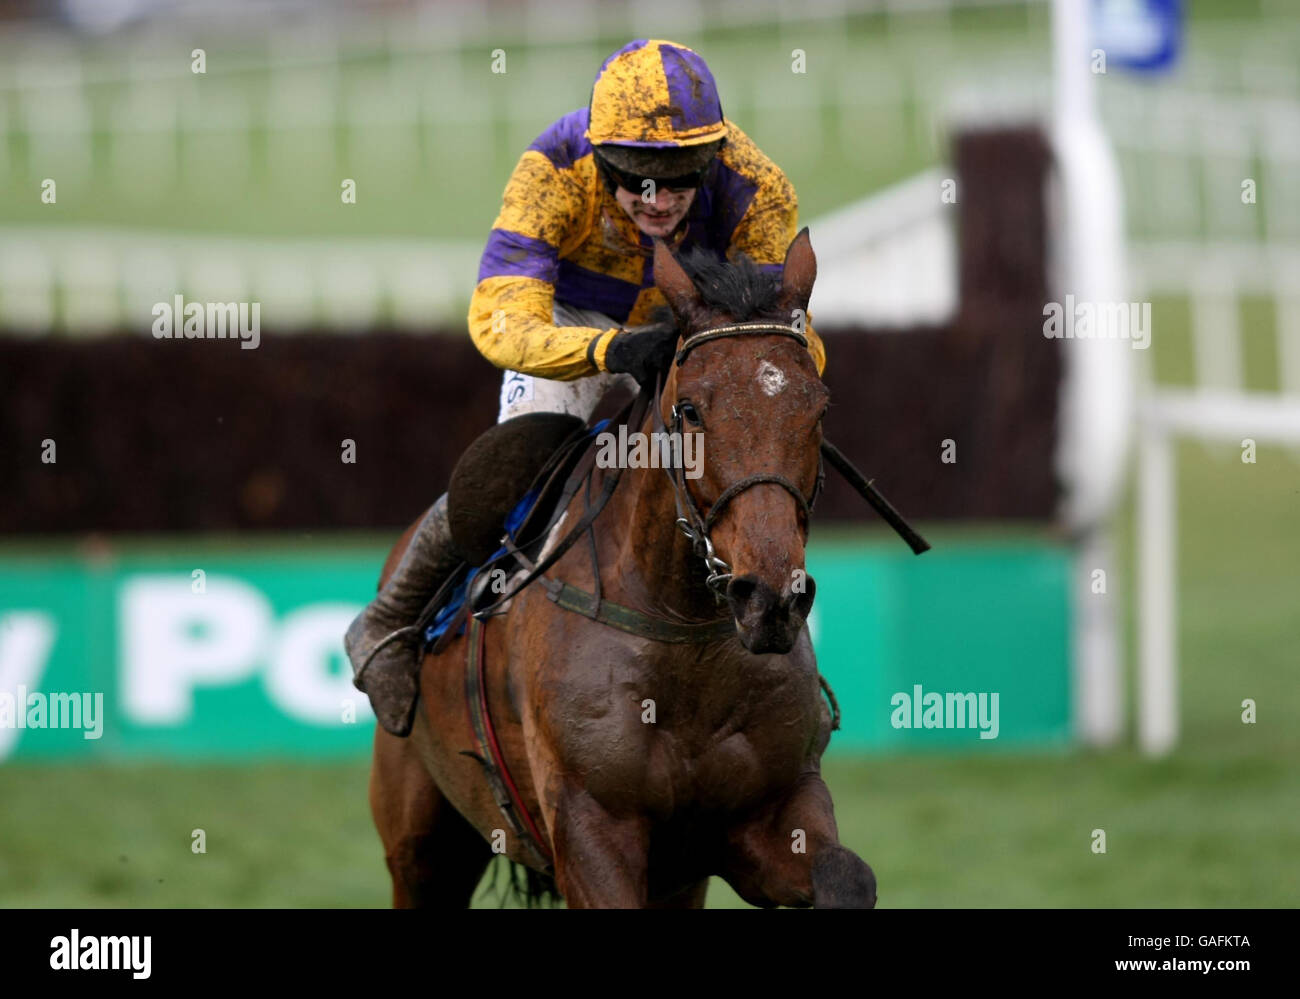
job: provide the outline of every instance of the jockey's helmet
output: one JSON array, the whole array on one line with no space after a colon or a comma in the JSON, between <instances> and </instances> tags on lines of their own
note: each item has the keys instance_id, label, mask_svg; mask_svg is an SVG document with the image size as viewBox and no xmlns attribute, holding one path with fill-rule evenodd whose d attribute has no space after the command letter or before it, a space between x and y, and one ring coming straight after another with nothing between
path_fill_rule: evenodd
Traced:
<instances>
[{"instance_id":1,"label":"jockey's helmet","mask_svg":"<svg viewBox=\"0 0 1300 999\"><path fill-rule=\"evenodd\" d=\"M695 51L671 41L642 39L631 42L607 58L597 74L592 93L587 136L603 163L634 177L681 178L701 173L724 143L727 132L714 79L704 60Z\"/></svg>"}]
</instances>

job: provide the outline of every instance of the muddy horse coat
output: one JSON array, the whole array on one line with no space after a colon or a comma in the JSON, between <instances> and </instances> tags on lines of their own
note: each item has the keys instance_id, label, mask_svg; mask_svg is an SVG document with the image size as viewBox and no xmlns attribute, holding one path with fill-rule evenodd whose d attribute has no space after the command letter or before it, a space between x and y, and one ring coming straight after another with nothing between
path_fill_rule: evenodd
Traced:
<instances>
[{"instance_id":1,"label":"muddy horse coat","mask_svg":"<svg viewBox=\"0 0 1300 999\"><path fill-rule=\"evenodd\" d=\"M830 399L793 317L805 315L816 269L806 230L790 246L780 281L750 265L712 261L688 274L662 243L655 248L655 277L683 331L677 358L637 431L671 428L700 436L702 476L690 480L657 468L591 469L591 490L598 493L609 475L622 475L587 537L564 552L539 580L420 664L421 705L409 740L377 730L370 799L392 877L394 905L466 906L497 844L511 860L550 878L570 907L699 907L714 874L754 905L873 906L876 880L867 864L839 843L829 792L818 771L833 726L805 622L816 589L804 570L809 506L820 480L821 422ZM643 621L659 622L667 641L565 607L555 594L563 587ZM480 680L492 752L498 753L509 787L484 779L482 723L466 701ZM582 519L589 500L575 494L550 542ZM510 829L500 798L510 797L520 830ZM401 555L405 537L390 556L389 569Z\"/></svg>"}]
</instances>

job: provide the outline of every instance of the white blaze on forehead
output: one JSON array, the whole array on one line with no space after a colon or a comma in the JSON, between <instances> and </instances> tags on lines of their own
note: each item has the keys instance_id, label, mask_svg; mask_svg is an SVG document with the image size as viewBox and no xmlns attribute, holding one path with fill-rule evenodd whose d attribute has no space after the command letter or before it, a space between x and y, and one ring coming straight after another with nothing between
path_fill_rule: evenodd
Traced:
<instances>
[{"instance_id":1,"label":"white blaze on forehead","mask_svg":"<svg viewBox=\"0 0 1300 999\"><path fill-rule=\"evenodd\" d=\"M757 378L765 394L769 396L774 396L782 391L786 384L786 376L782 371L768 360L762 360L757 371Z\"/></svg>"}]
</instances>

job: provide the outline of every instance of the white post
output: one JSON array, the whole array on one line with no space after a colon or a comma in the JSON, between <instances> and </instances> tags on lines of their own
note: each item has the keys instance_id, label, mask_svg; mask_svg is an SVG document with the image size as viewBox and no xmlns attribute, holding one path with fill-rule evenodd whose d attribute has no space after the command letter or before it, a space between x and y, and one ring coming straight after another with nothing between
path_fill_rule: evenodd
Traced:
<instances>
[{"instance_id":1,"label":"white post","mask_svg":"<svg viewBox=\"0 0 1300 999\"><path fill-rule=\"evenodd\" d=\"M1162 755L1173 749L1178 733L1175 612L1176 548L1176 497L1173 452L1174 442L1159 419L1148 413L1140 433L1138 471L1138 570L1139 588L1138 621L1140 640L1139 708L1139 746L1147 755Z\"/></svg>"},{"instance_id":2,"label":"white post","mask_svg":"<svg viewBox=\"0 0 1300 999\"><path fill-rule=\"evenodd\" d=\"M1090 35L1088 23L1087 0L1053 0L1052 26L1054 55L1055 111L1059 118L1083 118L1090 119L1094 117L1094 89L1087 45Z\"/></svg>"},{"instance_id":3,"label":"white post","mask_svg":"<svg viewBox=\"0 0 1300 999\"><path fill-rule=\"evenodd\" d=\"M1074 616L1072 646L1075 663L1073 683L1075 733L1082 741L1095 746L1108 746L1118 742L1123 732L1124 718L1120 671L1117 667L1120 654L1119 621L1115 609L1119 604L1119 574L1114 564L1112 531L1106 525L1087 532L1079 541L1075 556L1071 603ZM1104 592L1096 592L1094 573L1098 570L1105 572Z\"/></svg>"},{"instance_id":4,"label":"white post","mask_svg":"<svg viewBox=\"0 0 1300 999\"><path fill-rule=\"evenodd\" d=\"M1059 517L1080 541L1076 546L1075 634L1073 638L1073 683L1077 734L1092 745L1113 744L1119 737L1123 717L1121 655L1113 596L1091 598L1087 581L1092 569L1105 567L1108 523L1120 496L1133 422L1133 352L1126 340L1099 338L1060 341L1065 368L1061 394L1061 429L1055 465L1065 490ZM1124 262L1123 199L1117 163L1096 113L1087 0L1052 0L1055 81L1053 139L1059 183L1059 219L1052 289L1060 303L1070 294L1078 301L1105 303L1124 301ZM1108 590L1116 584L1115 573L1108 571Z\"/></svg>"}]
</instances>

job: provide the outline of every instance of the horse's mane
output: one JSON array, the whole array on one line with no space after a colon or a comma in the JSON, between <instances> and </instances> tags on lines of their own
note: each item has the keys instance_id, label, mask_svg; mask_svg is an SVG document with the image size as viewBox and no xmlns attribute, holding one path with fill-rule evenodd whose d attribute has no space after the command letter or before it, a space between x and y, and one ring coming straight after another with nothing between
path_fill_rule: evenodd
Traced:
<instances>
[{"instance_id":1,"label":"horse's mane","mask_svg":"<svg viewBox=\"0 0 1300 999\"><path fill-rule=\"evenodd\" d=\"M776 312L781 291L780 276L764 270L745 254L739 252L732 261L718 258L711 251L696 247L680 255L677 259L699 291L704 304L714 311L726 314L736 323L771 317Z\"/></svg>"}]
</instances>

